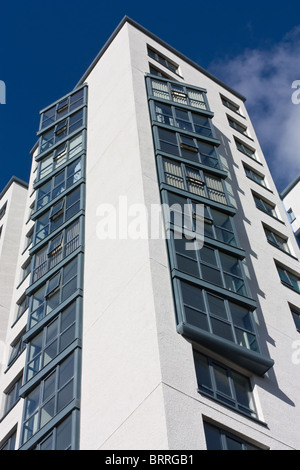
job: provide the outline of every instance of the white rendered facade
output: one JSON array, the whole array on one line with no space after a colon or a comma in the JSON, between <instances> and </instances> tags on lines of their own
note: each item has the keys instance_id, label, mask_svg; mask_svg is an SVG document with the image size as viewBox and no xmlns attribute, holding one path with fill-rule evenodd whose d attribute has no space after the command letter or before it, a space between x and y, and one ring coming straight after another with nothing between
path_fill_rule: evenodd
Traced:
<instances>
[{"instance_id":1,"label":"white rendered facade","mask_svg":"<svg viewBox=\"0 0 300 470\"><path fill-rule=\"evenodd\" d=\"M203 450L211 447L208 434L222 444L276 450L300 449L298 404L300 384L297 347L298 334L291 311L300 309L298 247L241 96L131 20L125 18L74 90L85 90L87 110L82 126L87 141L81 155L84 170L73 184L81 188L80 223L85 235L70 256L78 256L81 274L76 296L78 334L68 346L68 355L75 354L77 369L72 380L76 391L64 408L50 418L41 397L32 416L39 416L36 427L30 423L30 402L40 384L57 371L67 356L64 350L30 374L32 346L42 330L50 326L46 315L32 325L33 305L9 333L17 335L26 325L27 355L23 352L0 382L2 392L24 368L27 381L23 381L20 401L0 422L0 445L17 428L16 448L41 448L51 436L52 449L60 426L72 414L72 438L68 448L99 450L155 449L164 450ZM180 269L179 260L188 255L180 252L172 238L138 236L142 207L148 211L164 202L170 194L205 205L208 237L203 240L206 248L188 257L194 271ZM40 199L30 224L41 225L43 214L50 207L49 220L59 211L40 198L42 182L59 175L56 169L43 177L41 166L58 144L45 135L54 123L61 123L59 116L48 124L49 111L63 109L61 101L42 111L39 146L35 150L38 166L38 178L32 171L27 203L28 209L37 195ZM34 269L27 292L32 298L44 279L47 285L51 274L37 272L38 249L51 239L51 227L44 238L36 228L32 252ZM116 208L117 231L108 238L103 237L103 217L109 208ZM206 309L187 307L183 285L193 286L195 299L204 298ZM212 151L206 161L200 151L204 144ZM201 253L216 257L216 266L204 260ZM53 321L61 314L57 306L50 314ZM294 276L290 285L285 277L287 271ZM248 318L253 318L253 329L247 326ZM225 220L222 228L213 217ZM241 324L233 322L234 310ZM233 219L235 229L227 229ZM225 310L216 311L221 302ZM25 263L20 253L19 266ZM57 126L53 139L59 135ZM250 315L240 317L247 310ZM214 269L215 280L210 277Z\"/></svg>"},{"instance_id":2,"label":"white rendered facade","mask_svg":"<svg viewBox=\"0 0 300 470\"><path fill-rule=\"evenodd\" d=\"M16 178L12 178L6 187L2 192L0 196L0 313L0 368L0 372L5 364L5 345L7 329L9 322L9 313L11 305L11 299L15 280L18 252L21 239L21 234L23 223L25 204L27 193L27 184Z\"/></svg>"}]
</instances>

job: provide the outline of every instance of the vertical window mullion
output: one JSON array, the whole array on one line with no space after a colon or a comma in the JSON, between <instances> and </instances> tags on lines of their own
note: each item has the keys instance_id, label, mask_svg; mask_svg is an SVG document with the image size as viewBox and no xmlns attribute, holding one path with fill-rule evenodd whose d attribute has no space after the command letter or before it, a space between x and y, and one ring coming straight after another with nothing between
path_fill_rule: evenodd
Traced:
<instances>
[{"instance_id":1,"label":"vertical window mullion","mask_svg":"<svg viewBox=\"0 0 300 470\"><path fill-rule=\"evenodd\" d=\"M181 169L183 177L184 182L185 190L189 192L189 189L187 181L186 168L184 164L182 162L181 165Z\"/></svg>"},{"instance_id":2,"label":"vertical window mullion","mask_svg":"<svg viewBox=\"0 0 300 470\"><path fill-rule=\"evenodd\" d=\"M224 299L224 304L227 316L228 319L231 325L231 328L235 344L239 344L236 335L235 327L231 312L228 301L227 299Z\"/></svg>"},{"instance_id":3,"label":"vertical window mullion","mask_svg":"<svg viewBox=\"0 0 300 470\"><path fill-rule=\"evenodd\" d=\"M203 290L203 299L206 312L207 320L209 328L209 330L213 335L213 330L212 326L211 321L210 311L207 298L207 294L206 290ZM213 390L216 390L216 384L214 381L213 386ZM214 372L213 374L210 372L211 377L212 379L212 375L214 376ZM211 361L209 359L209 366L211 365ZM199 269L201 273L201 266L199 263L200 268ZM212 370L213 372L213 368L212 366Z\"/></svg>"},{"instance_id":4,"label":"vertical window mullion","mask_svg":"<svg viewBox=\"0 0 300 470\"><path fill-rule=\"evenodd\" d=\"M236 409L239 409L238 404L235 388L234 384L234 380L233 380L231 371L228 367L227 371L228 373L229 384L231 393L232 400L233 398L234 404Z\"/></svg>"},{"instance_id":5,"label":"vertical window mullion","mask_svg":"<svg viewBox=\"0 0 300 470\"><path fill-rule=\"evenodd\" d=\"M219 270L221 277L224 289L225 287L226 289L226 283L224 274L219 253L220 252L216 249L214 249L215 254L216 256L217 266Z\"/></svg>"},{"instance_id":6,"label":"vertical window mullion","mask_svg":"<svg viewBox=\"0 0 300 470\"><path fill-rule=\"evenodd\" d=\"M217 384L216 382L214 369L212 360L209 358L207 358L208 362L208 365L211 382L212 386L213 392L214 397L217 398ZM206 316L209 317L209 315ZM208 313L208 310L207 311Z\"/></svg>"},{"instance_id":7,"label":"vertical window mullion","mask_svg":"<svg viewBox=\"0 0 300 470\"><path fill-rule=\"evenodd\" d=\"M228 450L227 441L226 435L224 431L222 430L220 430L221 436L221 443L223 450Z\"/></svg>"}]
</instances>

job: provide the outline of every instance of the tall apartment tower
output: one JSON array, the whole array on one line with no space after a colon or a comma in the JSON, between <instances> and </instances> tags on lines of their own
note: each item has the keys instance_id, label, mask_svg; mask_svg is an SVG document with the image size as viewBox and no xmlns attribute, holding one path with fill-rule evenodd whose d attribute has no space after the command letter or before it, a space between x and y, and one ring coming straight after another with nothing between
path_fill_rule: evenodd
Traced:
<instances>
[{"instance_id":1,"label":"tall apartment tower","mask_svg":"<svg viewBox=\"0 0 300 470\"><path fill-rule=\"evenodd\" d=\"M31 275L20 285L16 282L13 295L6 353L20 342L12 364L6 363L0 382L2 394L1 447L25 450L38 449L123 450L146 449L173 450L238 449L300 449L300 375L299 334L293 320L293 311L300 312L300 268L297 243L245 107L245 98L126 16L74 89L41 111L38 141L33 150L33 163L25 212L32 215L24 224L18 263L18 270L30 259ZM32 243L24 253L24 240L32 233Z\"/></svg>"}]
</instances>

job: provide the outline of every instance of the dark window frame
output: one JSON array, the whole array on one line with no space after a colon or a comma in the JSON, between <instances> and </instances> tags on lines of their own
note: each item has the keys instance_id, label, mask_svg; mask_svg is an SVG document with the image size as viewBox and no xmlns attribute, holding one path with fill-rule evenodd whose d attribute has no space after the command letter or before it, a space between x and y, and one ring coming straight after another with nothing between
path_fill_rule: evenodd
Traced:
<instances>
[{"instance_id":1,"label":"dark window frame","mask_svg":"<svg viewBox=\"0 0 300 470\"><path fill-rule=\"evenodd\" d=\"M243 306L221 294L199 286L182 279L179 282L182 322L188 324L200 330L205 331L218 338L223 339L244 349L249 351L260 352L259 340L254 321L253 314L249 307ZM191 296L188 300L186 294L188 292L192 294L197 294L197 301ZM213 305L216 300L216 306L222 307L219 310ZM240 311L243 316L235 313Z\"/></svg>"},{"instance_id":2,"label":"dark window frame","mask_svg":"<svg viewBox=\"0 0 300 470\"><path fill-rule=\"evenodd\" d=\"M295 292L299 294L300 294L300 275L297 275L292 272L283 266L276 263L275 263L281 283L285 286L291 289ZM294 287L296 283L297 287Z\"/></svg>"},{"instance_id":3,"label":"dark window frame","mask_svg":"<svg viewBox=\"0 0 300 470\"><path fill-rule=\"evenodd\" d=\"M86 104L86 95L85 86L79 88L65 97L61 98L59 101L52 105L41 111L40 124L40 131L45 129L53 124L64 116L74 111L78 108ZM79 98L74 101L74 98L79 95ZM47 114L51 116L47 118ZM73 105L76 104L76 106Z\"/></svg>"},{"instance_id":4,"label":"dark window frame","mask_svg":"<svg viewBox=\"0 0 300 470\"><path fill-rule=\"evenodd\" d=\"M59 313L47 323L39 333L32 338L28 345L28 356L24 374L25 380L26 382L30 380L41 370L53 360L73 342L78 335L78 326L79 310L77 300L74 300L65 307L61 309ZM68 321L68 315L72 319L66 324L66 318ZM67 340L63 339L67 336Z\"/></svg>"},{"instance_id":5,"label":"dark window frame","mask_svg":"<svg viewBox=\"0 0 300 470\"><path fill-rule=\"evenodd\" d=\"M215 360L205 355L194 349L193 350L198 388L199 393L203 394L217 401L222 404L231 408L238 412L256 420L258 420L258 415L253 394L253 388L250 379L246 376ZM228 382L228 391L223 391L218 389L217 380L218 374L215 372L219 369L225 371ZM200 380L199 364L196 362L200 360L201 355L202 364L206 363L205 367L207 367L206 374L207 372L206 383L199 383L204 381L204 379ZM248 385L247 396L242 397L241 386L239 389L239 380ZM247 401L248 395L250 395L249 406L242 402L241 398ZM209 381L211 385L207 385ZM252 401L252 407L250 404Z\"/></svg>"},{"instance_id":6,"label":"dark window frame","mask_svg":"<svg viewBox=\"0 0 300 470\"><path fill-rule=\"evenodd\" d=\"M160 52L159 52L151 46L147 45L147 50L148 56L155 60L169 70L177 75L181 75L179 73L179 65L174 62L166 57L165 55Z\"/></svg>"},{"instance_id":7,"label":"dark window frame","mask_svg":"<svg viewBox=\"0 0 300 470\"><path fill-rule=\"evenodd\" d=\"M226 430L218 426L204 420L203 426L204 424L204 430L207 446L207 450L264 450L252 444L245 439L238 436L234 433ZM211 443L208 442L209 436L209 431L216 432L214 433L219 434L219 439L220 439L219 443L220 445L216 448L211 446ZM228 443L229 445L229 439L239 444L240 449L235 449L229 448Z\"/></svg>"}]
</instances>

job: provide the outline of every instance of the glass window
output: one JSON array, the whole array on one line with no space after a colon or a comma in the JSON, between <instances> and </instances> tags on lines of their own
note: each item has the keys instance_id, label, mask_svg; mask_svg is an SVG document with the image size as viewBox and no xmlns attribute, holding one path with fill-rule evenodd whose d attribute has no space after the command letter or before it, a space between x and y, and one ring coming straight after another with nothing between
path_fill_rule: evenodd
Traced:
<instances>
[{"instance_id":1,"label":"glass window","mask_svg":"<svg viewBox=\"0 0 300 470\"><path fill-rule=\"evenodd\" d=\"M239 437L234 434L224 430L216 426L206 422L204 422L204 428L207 447L207 450L262 450L254 445L249 443L245 440Z\"/></svg>"},{"instance_id":2,"label":"glass window","mask_svg":"<svg viewBox=\"0 0 300 470\"><path fill-rule=\"evenodd\" d=\"M275 205L272 204L266 201L259 196L253 195L256 206L259 209L271 216L277 218L276 210L275 209Z\"/></svg>"},{"instance_id":3,"label":"glass window","mask_svg":"<svg viewBox=\"0 0 300 470\"><path fill-rule=\"evenodd\" d=\"M32 295L31 300L29 318L29 329L37 323L59 306L63 301L67 300L70 296L76 292L78 285L77 277L78 275L78 257L76 257L59 271L56 275L51 278L39 289Z\"/></svg>"},{"instance_id":4,"label":"glass window","mask_svg":"<svg viewBox=\"0 0 300 470\"><path fill-rule=\"evenodd\" d=\"M259 352L259 347L255 332L252 314L249 310L235 302L229 301L221 296L210 293L204 289L190 283L184 281L180 281L180 286L182 298L183 311L183 315L186 322L196 327L235 343L247 349Z\"/></svg>"},{"instance_id":5,"label":"glass window","mask_svg":"<svg viewBox=\"0 0 300 470\"><path fill-rule=\"evenodd\" d=\"M151 79L151 85L152 95L157 98L167 100L176 103L178 103L202 110L209 110L208 104L206 100L205 92L201 90L183 85L170 81L161 80L155 79Z\"/></svg>"},{"instance_id":6,"label":"glass window","mask_svg":"<svg viewBox=\"0 0 300 470\"><path fill-rule=\"evenodd\" d=\"M194 355L195 367L199 391L208 395L228 406L232 407L239 411L252 417L257 417L250 381L247 377L223 365L212 359L205 356L194 349Z\"/></svg>"},{"instance_id":7,"label":"glass window","mask_svg":"<svg viewBox=\"0 0 300 470\"><path fill-rule=\"evenodd\" d=\"M42 113L41 120L41 129L45 128L49 126L59 119L78 108L84 104L84 87L76 92L58 102L58 103Z\"/></svg>"},{"instance_id":8,"label":"glass window","mask_svg":"<svg viewBox=\"0 0 300 470\"><path fill-rule=\"evenodd\" d=\"M48 131L45 132L40 138L40 153L41 153L49 149L54 145L67 136L73 133L83 125L83 121L84 115L83 110L81 109L64 120Z\"/></svg>"},{"instance_id":9,"label":"glass window","mask_svg":"<svg viewBox=\"0 0 300 470\"><path fill-rule=\"evenodd\" d=\"M225 106L236 113L241 115L240 108L240 106L235 103L234 103L230 100L226 98L221 96L221 99L224 106Z\"/></svg>"},{"instance_id":10,"label":"glass window","mask_svg":"<svg viewBox=\"0 0 300 470\"><path fill-rule=\"evenodd\" d=\"M221 168L218 155L217 149L213 144L205 143L196 138L182 134L180 134L158 127L157 130L160 150L169 154L177 156L180 156L185 159L215 168Z\"/></svg>"},{"instance_id":11,"label":"glass window","mask_svg":"<svg viewBox=\"0 0 300 470\"><path fill-rule=\"evenodd\" d=\"M244 166L245 172L248 178L249 178L257 183L262 186L266 187L265 178L264 176L259 174L253 170L248 167Z\"/></svg>"},{"instance_id":12,"label":"glass window","mask_svg":"<svg viewBox=\"0 0 300 470\"><path fill-rule=\"evenodd\" d=\"M80 199L81 190L79 186L78 188L73 191L66 196L48 210L43 214L36 220L36 231L34 239L35 244L41 241L55 230L59 228L60 226L78 213L80 209Z\"/></svg>"},{"instance_id":13,"label":"glass window","mask_svg":"<svg viewBox=\"0 0 300 470\"><path fill-rule=\"evenodd\" d=\"M46 424L68 404L75 398L75 390L74 383L75 367L74 352L57 366L51 374L41 381L39 385L31 392L25 400L24 411L24 417L22 440L23 444L29 440L34 434Z\"/></svg>"},{"instance_id":14,"label":"glass window","mask_svg":"<svg viewBox=\"0 0 300 470\"><path fill-rule=\"evenodd\" d=\"M287 213L290 223L293 223L296 219L296 218L292 209L291 207L287 212Z\"/></svg>"},{"instance_id":15,"label":"glass window","mask_svg":"<svg viewBox=\"0 0 300 470\"><path fill-rule=\"evenodd\" d=\"M201 210L201 216L199 221L197 208L200 204L192 199L178 195L178 194L167 192L168 204L171 210L170 213L170 222L181 228L187 228L193 231L203 234L204 229L204 237L212 238L232 246L237 246L237 243L233 228L232 217L211 207L204 205L204 211ZM202 216L203 212L204 214L204 222Z\"/></svg>"},{"instance_id":16,"label":"glass window","mask_svg":"<svg viewBox=\"0 0 300 470\"><path fill-rule=\"evenodd\" d=\"M190 167L182 163L180 163L164 158L162 159L165 179L166 183L178 189L183 189L198 196L208 198L219 203L228 205L222 180L207 173L202 170Z\"/></svg>"},{"instance_id":17,"label":"glass window","mask_svg":"<svg viewBox=\"0 0 300 470\"><path fill-rule=\"evenodd\" d=\"M248 134L247 127L236 121L229 117L228 116L228 120L229 124L232 128L246 136L250 136Z\"/></svg>"},{"instance_id":18,"label":"glass window","mask_svg":"<svg viewBox=\"0 0 300 470\"><path fill-rule=\"evenodd\" d=\"M290 308L295 325L297 330L300 331L300 311L294 307L290 306Z\"/></svg>"},{"instance_id":19,"label":"glass window","mask_svg":"<svg viewBox=\"0 0 300 470\"><path fill-rule=\"evenodd\" d=\"M175 155L180 156L177 140L176 134L173 132L162 128L158 128L159 147L162 151Z\"/></svg>"},{"instance_id":20,"label":"glass window","mask_svg":"<svg viewBox=\"0 0 300 470\"><path fill-rule=\"evenodd\" d=\"M177 65L172 61L151 47L147 45L147 49L149 57L150 57L157 61L161 64L166 67L174 73L177 74L179 74L178 69L178 65Z\"/></svg>"},{"instance_id":21,"label":"glass window","mask_svg":"<svg viewBox=\"0 0 300 470\"><path fill-rule=\"evenodd\" d=\"M31 257L29 257L26 261L22 267L21 280L21 282L30 274L31 270Z\"/></svg>"},{"instance_id":22,"label":"glass window","mask_svg":"<svg viewBox=\"0 0 300 470\"><path fill-rule=\"evenodd\" d=\"M281 280L284 285L291 288L292 289L297 292L300 293L300 277L296 275L284 268L277 265L277 269Z\"/></svg>"},{"instance_id":23,"label":"glass window","mask_svg":"<svg viewBox=\"0 0 300 470\"><path fill-rule=\"evenodd\" d=\"M16 436L16 432L14 432L4 443L0 446L0 450L15 450Z\"/></svg>"},{"instance_id":24,"label":"glass window","mask_svg":"<svg viewBox=\"0 0 300 470\"><path fill-rule=\"evenodd\" d=\"M172 126L178 127L183 130L190 132L194 132L207 137L213 137L212 125L211 124L210 119L205 116L188 111L181 108L177 108L173 106L159 102L154 102L154 117L157 122L165 124Z\"/></svg>"},{"instance_id":25,"label":"glass window","mask_svg":"<svg viewBox=\"0 0 300 470\"><path fill-rule=\"evenodd\" d=\"M195 246L194 250L186 249L186 242L192 242L183 236L181 240L177 240L173 235L176 260L176 268L195 277L199 278L216 285L220 286L244 296L247 295L244 272L240 260L234 256L230 255L218 250L205 245L200 249Z\"/></svg>"},{"instance_id":26,"label":"glass window","mask_svg":"<svg viewBox=\"0 0 300 470\"><path fill-rule=\"evenodd\" d=\"M37 252L34 257L33 272L33 282L35 282L48 272L60 262L76 250L79 246L79 239L80 221L78 218L76 221L55 237L49 241L47 245Z\"/></svg>"},{"instance_id":27,"label":"glass window","mask_svg":"<svg viewBox=\"0 0 300 470\"><path fill-rule=\"evenodd\" d=\"M24 295L17 303L17 309L16 322L23 314L28 309L29 305L29 300L28 296Z\"/></svg>"},{"instance_id":28,"label":"glass window","mask_svg":"<svg viewBox=\"0 0 300 470\"><path fill-rule=\"evenodd\" d=\"M68 141L59 146L52 152L40 161L38 164L37 182L45 177L53 171L58 168L67 161L71 159L80 153L83 149L83 137L82 133ZM49 192L45 190L46 194ZM41 196L38 197L41 199Z\"/></svg>"},{"instance_id":29,"label":"glass window","mask_svg":"<svg viewBox=\"0 0 300 470\"><path fill-rule=\"evenodd\" d=\"M38 443L34 450L74 450L72 446L72 437L73 421L73 417L74 416L70 415L62 421L58 426L54 427L52 431Z\"/></svg>"},{"instance_id":30,"label":"glass window","mask_svg":"<svg viewBox=\"0 0 300 470\"><path fill-rule=\"evenodd\" d=\"M257 160L256 151L248 146L242 142L235 139L237 149L249 157L254 159Z\"/></svg>"},{"instance_id":31,"label":"glass window","mask_svg":"<svg viewBox=\"0 0 300 470\"><path fill-rule=\"evenodd\" d=\"M270 230L265 227L264 229L268 242L280 249L280 250L285 251L285 252L290 254L290 251L288 246L287 239Z\"/></svg>"},{"instance_id":32,"label":"glass window","mask_svg":"<svg viewBox=\"0 0 300 470\"><path fill-rule=\"evenodd\" d=\"M3 218L6 212L7 205L7 201L0 209L0 220Z\"/></svg>"},{"instance_id":33,"label":"glass window","mask_svg":"<svg viewBox=\"0 0 300 470\"><path fill-rule=\"evenodd\" d=\"M15 359L17 359L24 350L26 346L23 340L23 337L24 331L23 331L21 336L20 336L15 340L11 346L11 349L8 362L8 366L9 366L13 363Z\"/></svg>"},{"instance_id":34,"label":"glass window","mask_svg":"<svg viewBox=\"0 0 300 470\"><path fill-rule=\"evenodd\" d=\"M3 414L5 415L11 410L18 400L19 398L19 392L22 385L22 377L20 377L12 383L9 389L5 394L4 412Z\"/></svg>"}]
</instances>

